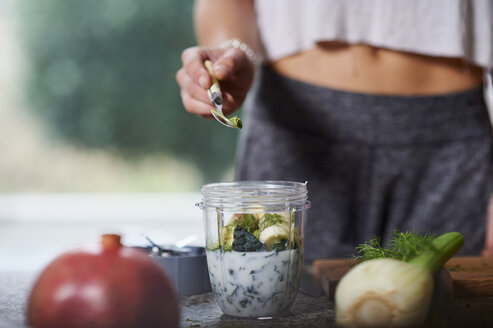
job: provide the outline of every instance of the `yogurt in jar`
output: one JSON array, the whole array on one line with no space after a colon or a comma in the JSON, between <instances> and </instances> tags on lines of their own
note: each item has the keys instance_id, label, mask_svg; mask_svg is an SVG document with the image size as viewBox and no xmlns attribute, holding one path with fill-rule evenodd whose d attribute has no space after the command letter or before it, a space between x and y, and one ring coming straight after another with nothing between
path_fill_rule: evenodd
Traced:
<instances>
[{"instance_id":1,"label":"yogurt in jar","mask_svg":"<svg viewBox=\"0 0 493 328\"><path fill-rule=\"evenodd\" d=\"M240 252L232 251L224 252L220 250L207 251L207 260L211 284L217 301L225 314L242 317L256 317L279 316L287 313L295 299L297 293L302 266L302 251L297 248L280 251L246 252Z\"/></svg>"}]
</instances>

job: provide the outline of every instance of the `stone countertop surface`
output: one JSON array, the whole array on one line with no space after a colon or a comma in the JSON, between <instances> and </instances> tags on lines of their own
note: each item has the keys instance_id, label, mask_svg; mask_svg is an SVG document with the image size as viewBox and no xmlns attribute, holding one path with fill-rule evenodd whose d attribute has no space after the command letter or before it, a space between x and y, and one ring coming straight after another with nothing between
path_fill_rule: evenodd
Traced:
<instances>
[{"instance_id":1,"label":"stone countertop surface","mask_svg":"<svg viewBox=\"0 0 493 328\"><path fill-rule=\"evenodd\" d=\"M236 328L250 327L335 327L335 312L331 303L325 296L316 297L312 297L299 292L289 315L282 317L263 320L234 318L229 316L223 315L219 307L216 302L212 293L180 298L180 302L182 306L182 327L238 327Z\"/></svg>"},{"instance_id":2,"label":"stone countertop surface","mask_svg":"<svg viewBox=\"0 0 493 328\"><path fill-rule=\"evenodd\" d=\"M290 315L266 320L246 319L238 319L223 315L212 293L186 297L180 297L181 313L181 327L263 327L335 327L335 313L333 309L333 305L325 296L315 297L308 296L299 292ZM25 328L24 319L25 304L30 289L36 277L36 273L28 272L0 272L0 328Z\"/></svg>"},{"instance_id":3,"label":"stone countertop surface","mask_svg":"<svg viewBox=\"0 0 493 328\"><path fill-rule=\"evenodd\" d=\"M312 297L299 292L290 315L283 317L266 320L240 319L223 315L211 292L199 295L179 298L181 309L181 327L234 327L238 328L257 327L335 327L335 316L334 305L326 296ZM26 299L36 276L34 272L4 272L0 270L0 328L27 328L24 324L24 315ZM453 306L450 312L450 319L451 327L493 327L493 296L486 297L465 297L455 298Z\"/></svg>"}]
</instances>

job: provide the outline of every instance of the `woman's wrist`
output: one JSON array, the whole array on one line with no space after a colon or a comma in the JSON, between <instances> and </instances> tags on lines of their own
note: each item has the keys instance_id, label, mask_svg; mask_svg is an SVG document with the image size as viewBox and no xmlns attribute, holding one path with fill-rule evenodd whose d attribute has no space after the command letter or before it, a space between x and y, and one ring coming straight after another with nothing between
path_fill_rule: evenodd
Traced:
<instances>
[{"instance_id":1,"label":"woman's wrist","mask_svg":"<svg viewBox=\"0 0 493 328\"><path fill-rule=\"evenodd\" d=\"M255 53L255 51L247 44L241 41L241 40L237 38L233 38L224 42L221 46L222 49L227 49L232 48L241 50L248 58L252 63L255 67L261 63L261 59L259 55Z\"/></svg>"}]
</instances>

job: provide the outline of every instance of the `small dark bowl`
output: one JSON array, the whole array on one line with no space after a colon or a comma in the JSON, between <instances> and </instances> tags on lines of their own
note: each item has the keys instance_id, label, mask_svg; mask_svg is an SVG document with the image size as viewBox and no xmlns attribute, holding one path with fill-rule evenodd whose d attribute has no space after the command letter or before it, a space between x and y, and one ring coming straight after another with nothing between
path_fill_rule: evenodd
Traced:
<instances>
[{"instance_id":1,"label":"small dark bowl","mask_svg":"<svg viewBox=\"0 0 493 328\"><path fill-rule=\"evenodd\" d=\"M179 254L173 253L166 256L155 255L152 251L152 247L135 247L142 250L151 256L166 273L172 282L175 290L178 296L188 296L206 293L211 291L211 287L209 277L207 265L205 247L188 246L185 248L189 251Z\"/></svg>"}]
</instances>

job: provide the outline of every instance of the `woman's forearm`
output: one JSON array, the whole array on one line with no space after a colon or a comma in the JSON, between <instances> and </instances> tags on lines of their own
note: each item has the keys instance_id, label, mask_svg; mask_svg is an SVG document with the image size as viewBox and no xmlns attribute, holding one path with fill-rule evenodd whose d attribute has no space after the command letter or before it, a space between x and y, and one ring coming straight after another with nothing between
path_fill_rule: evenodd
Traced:
<instances>
[{"instance_id":1,"label":"woman's forearm","mask_svg":"<svg viewBox=\"0 0 493 328\"><path fill-rule=\"evenodd\" d=\"M237 38L249 45L257 54L259 49L258 34L256 26L256 19L253 0L196 0L194 10L195 32L200 45L220 45L224 42L233 38Z\"/></svg>"}]
</instances>

